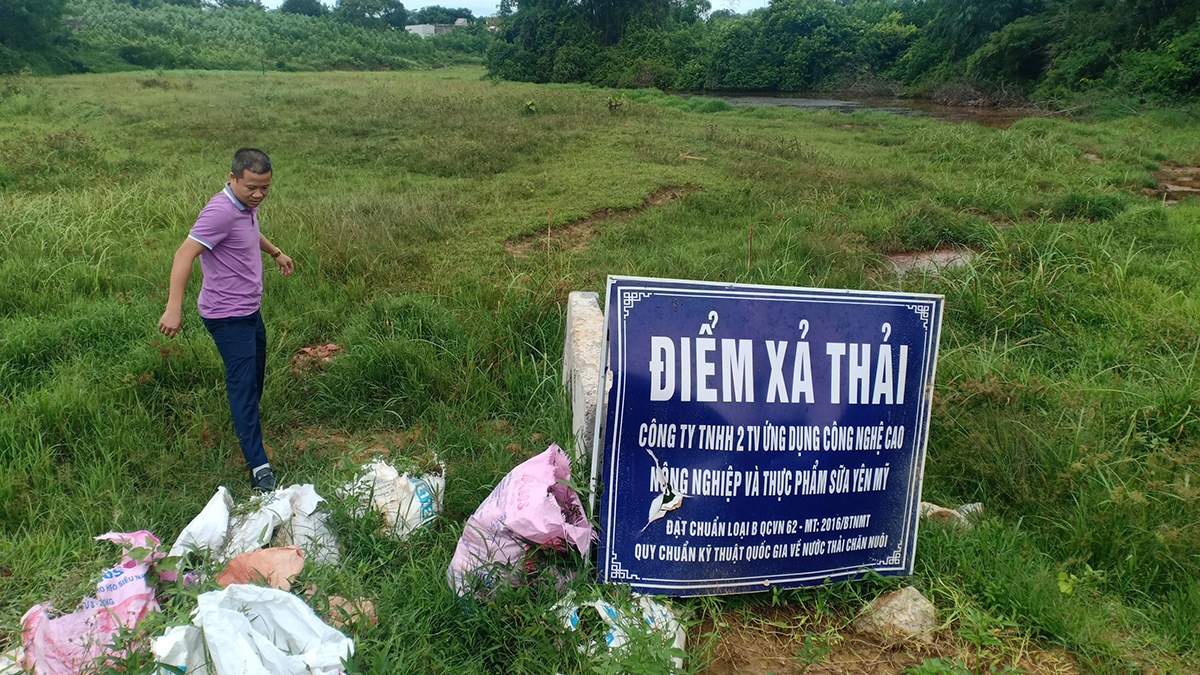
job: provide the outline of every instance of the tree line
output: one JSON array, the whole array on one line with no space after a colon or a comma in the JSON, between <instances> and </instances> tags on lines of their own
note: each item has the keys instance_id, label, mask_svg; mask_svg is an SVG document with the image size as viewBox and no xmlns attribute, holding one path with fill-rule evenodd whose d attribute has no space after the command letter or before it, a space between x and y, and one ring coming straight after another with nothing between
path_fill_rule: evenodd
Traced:
<instances>
[{"instance_id":1,"label":"tree line","mask_svg":"<svg viewBox=\"0 0 1200 675\"><path fill-rule=\"evenodd\" d=\"M500 38L489 47L486 64L495 77L536 82L586 82L601 86L661 88L687 90L801 91L861 88L868 92L903 91L956 99L979 97L996 102L1027 99L1067 101L1083 92L1099 90L1179 101L1200 94L1200 0L772 0L769 6L740 15L713 9L707 0L518 0L508 7Z\"/></svg>"},{"instance_id":2,"label":"tree line","mask_svg":"<svg viewBox=\"0 0 1200 675\"><path fill-rule=\"evenodd\" d=\"M492 77L535 82L583 82L606 87L646 87L701 91L790 91L856 89L868 94L902 92L950 102L1002 103L1032 99L1064 104L1083 94L1108 93L1173 102L1200 96L1200 0L771 0L769 6L740 15L727 10L713 10L709 0L498 0L502 27L496 38L489 37L484 20L467 10L433 6L409 12L399 0L337 0L331 8L316 0L286 0L278 11L265 11L259 0L0 0L0 72L99 72L132 68L320 69L335 68L402 68L483 58ZM423 40L402 30L406 24L451 22L467 18L469 28Z\"/></svg>"},{"instance_id":3,"label":"tree line","mask_svg":"<svg viewBox=\"0 0 1200 675\"><path fill-rule=\"evenodd\" d=\"M431 6L409 12L399 0L340 0L330 9L317 0L286 0L278 11L267 11L258 0L0 0L0 73L28 70L41 74L76 72L107 72L137 68L320 70L332 68L408 68L463 61L480 62L489 41L483 18L475 17L469 9ZM468 19L467 28L426 39L405 32L404 26L421 23L452 23L458 18Z\"/></svg>"}]
</instances>

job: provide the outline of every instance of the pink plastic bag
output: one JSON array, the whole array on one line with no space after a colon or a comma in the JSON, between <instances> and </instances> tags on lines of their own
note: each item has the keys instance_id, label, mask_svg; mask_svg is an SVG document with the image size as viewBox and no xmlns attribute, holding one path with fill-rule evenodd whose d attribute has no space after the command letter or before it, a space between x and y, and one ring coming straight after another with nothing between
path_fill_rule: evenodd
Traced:
<instances>
[{"instance_id":1,"label":"pink plastic bag","mask_svg":"<svg viewBox=\"0 0 1200 675\"><path fill-rule=\"evenodd\" d=\"M113 636L122 627L132 627L149 612L158 609L154 590L145 580L153 562L164 555L157 551L159 540L145 530L132 533L109 533L97 537L123 546L123 558L119 564L104 572L96 587L96 596L84 598L76 612L51 619L49 603L35 605L22 616L24 655L21 666L41 675L74 675L90 667L114 642ZM136 559L129 555L134 549L146 549L146 554Z\"/></svg>"},{"instance_id":2,"label":"pink plastic bag","mask_svg":"<svg viewBox=\"0 0 1200 675\"><path fill-rule=\"evenodd\" d=\"M592 526L584 516L582 504L577 492L558 481L570 481L570 461L556 443L548 449L517 466L502 480L468 520L447 572L448 583L460 596L466 593L473 580L478 579L490 584L499 568L509 572L513 564L521 561L531 545L549 545L562 548L572 544L582 555L587 556L594 534Z\"/></svg>"}]
</instances>

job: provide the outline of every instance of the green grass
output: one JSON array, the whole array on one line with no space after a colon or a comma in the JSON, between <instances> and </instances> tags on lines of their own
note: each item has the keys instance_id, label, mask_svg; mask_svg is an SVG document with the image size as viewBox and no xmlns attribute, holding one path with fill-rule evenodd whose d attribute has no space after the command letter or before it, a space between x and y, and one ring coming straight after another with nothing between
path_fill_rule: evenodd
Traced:
<instances>
[{"instance_id":1,"label":"green grass","mask_svg":"<svg viewBox=\"0 0 1200 675\"><path fill-rule=\"evenodd\" d=\"M923 527L915 582L967 636L982 615L1017 625L1043 643L1065 646L1093 672L1122 672L1149 664L1187 672L1200 662L1200 396L1195 367L1200 348L1200 203L1168 207L1138 194L1158 161L1200 162L1200 126L1168 113L1096 123L1027 118L1004 130L873 112L840 113L723 106L650 95L631 96L612 114L607 90L484 82L476 68L411 73L272 74L168 72L152 87L135 74L13 80L0 86L0 504L0 643L17 639L19 616L47 597L66 609L114 552L90 538L105 531L148 528L170 541L222 482L247 495L243 464L228 419L218 355L192 309L199 275L193 279L181 337L169 342L156 334L171 257L203 203L220 188L232 149L253 144L272 153L275 187L262 212L263 230L297 261L294 277L267 274L264 311L272 350L263 413L269 443L286 482L313 482L326 497L353 473L343 455L394 429L420 430L411 452L435 452L449 464L445 519L408 542L393 542L333 504L346 555L340 567L306 572L325 592L374 597L380 624L354 629L363 672L577 672L611 667L586 660L545 614L559 594L544 583L502 592L495 601L464 606L446 589L444 572L464 520L516 461L570 437L568 407L559 388L563 305L568 290L600 290L608 273L793 285L908 290L946 294L946 314L925 484L926 498L944 504L983 501L990 518L967 535ZM853 611L889 580L778 594L679 603L693 621L772 601ZM637 206L656 188L691 184L701 190L626 218L599 222L590 241L555 240L514 258L504 242L538 233L604 208ZM938 277L888 274L882 255L946 244L968 245L980 253L968 268ZM347 347L324 371L295 377L287 363L297 348L327 341ZM347 435L347 443L306 442L318 427ZM702 669L710 643L700 639L690 666ZM1059 589L1059 572L1081 579L1069 596ZM188 610L186 595L170 606L177 617Z\"/></svg>"}]
</instances>

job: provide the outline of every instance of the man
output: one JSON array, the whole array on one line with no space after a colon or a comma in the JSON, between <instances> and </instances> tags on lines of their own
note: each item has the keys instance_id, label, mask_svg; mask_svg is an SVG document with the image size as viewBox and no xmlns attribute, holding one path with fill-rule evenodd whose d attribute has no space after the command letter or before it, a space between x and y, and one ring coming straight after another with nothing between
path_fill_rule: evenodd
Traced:
<instances>
[{"instance_id":1,"label":"man","mask_svg":"<svg viewBox=\"0 0 1200 675\"><path fill-rule=\"evenodd\" d=\"M188 236L175 253L166 310L160 319L159 330L170 338L180 333L183 297L196 257L200 256L203 279L197 305L202 321L212 336L224 363L228 398L235 431L249 468L252 487L262 492L275 489L275 477L263 446L259 410L265 374L266 334L260 311L263 267L261 253L267 253L275 260L281 273L286 276L294 271L294 262L260 233L257 215L258 208L269 192L272 175L271 160L262 150L241 147L234 155L229 180L223 191L213 196L198 217Z\"/></svg>"}]
</instances>

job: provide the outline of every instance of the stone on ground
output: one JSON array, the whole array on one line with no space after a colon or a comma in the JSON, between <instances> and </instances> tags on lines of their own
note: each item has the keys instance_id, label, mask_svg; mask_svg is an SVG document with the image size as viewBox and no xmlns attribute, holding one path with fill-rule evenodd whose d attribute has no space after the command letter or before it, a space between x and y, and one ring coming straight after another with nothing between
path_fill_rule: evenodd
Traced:
<instances>
[{"instance_id":1,"label":"stone on ground","mask_svg":"<svg viewBox=\"0 0 1200 675\"><path fill-rule=\"evenodd\" d=\"M936 609L915 587L909 586L904 588L886 593L878 597L853 624L856 630L862 632L872 632L889 638L912 639L925 639L937 628Z\"/></svg>"}]
</instances>

